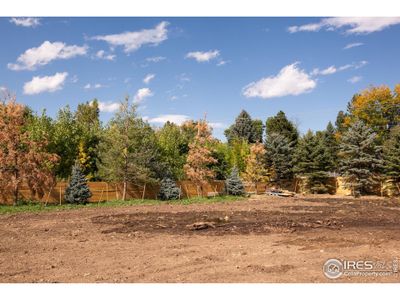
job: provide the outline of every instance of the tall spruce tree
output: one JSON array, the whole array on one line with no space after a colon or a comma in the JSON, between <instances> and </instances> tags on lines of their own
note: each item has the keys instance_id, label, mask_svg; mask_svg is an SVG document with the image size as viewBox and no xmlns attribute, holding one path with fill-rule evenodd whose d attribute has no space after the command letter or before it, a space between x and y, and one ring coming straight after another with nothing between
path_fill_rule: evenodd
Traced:
<instances>
[{"instance_id":1,"label":"tall spruce tree","mask_svg":"<svg viewBox=\"0 0 400 300\"><path fill-rule=\"evenodd\" d=\"M265 146L266 148L266 160L267 166L272 169L272 179L278 182L282 180L288 180L293 178L293 163L294 141L290 141L288 138L281 134L275 133L271 133L267 135Z\"/></svg>"},{"instance_id":2,"label":"tall spruce tree","mask_svg":"<svg viewBox=\"0 0 400 300\"><path fill-rule=\"evenodd\" d=\"M329 122L326 128L322 133L323 142L326 148L327 154L328 157L326 162L327 164L327 170L331 172L335 172L337 171L338 161L338 156L337 158L339 147L338 140L336 136L336 130L334 126L333 126L331 122Z\"/></svg>"},{"instance_id":3,"label":"tall spruce tree","mask_svg":"<svg viewBox=\"0 0 400 300\"><path fill-rule=\"evenodd\" d=\"M245 194L245 189L243 184L239 176L238 168L234 167L231 172L230 176L227 179L225 183L226 191L228 195L230 195L241 196Z\"/></svg>"},{"instance_id":4,"label":"tall spruce tree","mask_svg":"<svg viewBox=\"0 0 400 300\"><path fill-rule=\"evenodd\" d=\"M325 193L329 191L328 180L328 172L331 166L331 158L330 153L325 142L325 132L318 132L314 134L310 131L308 131L305 136L299 139L294 155L294 172L298 175L306 177L306 188L310 190L313 193Z\"/></svg>"},{"instance_id":5,"label":"tall spruce tree","mask_svg":"<svg viewBox=\"0 0 400 300\"><path fill-rule=\"evenodd\" d=\"M289 142L293 142L293 145L296 145L299 135L298 131L296 127L292 122L288 120L284 112L283 111L279 111L276 116L268 118L266 122L266 134L269 135L274 133L275 134L279 134L284 136L288 141Z\"/></svg>"},{"instance_id":6,"label":"tall spruce tree","mask_svg":"<svg viewBox=\"0 0 400 300\"><path fill-rule=\"evenodd\" d=\"M389 137L385 142L383 148L383 154L385 169L385 175L390 178L394 180L397 184L400 182L400 125L392 128Z\"/></svg>"},{"instance_id":7,"label":"tall spruce tree","mask_svg":"<svg viewBox=\"0 0 400 300\"><path fill-rule=\"evenodd\" d=\"M78 162L73 167L70 182L65 191L64 199L67 203L74 204L86 204L92 195L92 194L87 184L87 180L84 175Z\"/></svg>"},{"instance_id":8,"label":"tall spruce tree","mask_svg":"<svg viewBox=\"0 0 400 300\"><path fill-rule=\"evenodd\" d=\"M229 143L235 140L243 140L249 143L259 142L262 140L263 128L262 122L259 120L252 120L251 116L244 110L242 110L235 120L235 123L225 130L225 135Z\"/></svg>"},{"instance_id":9,"label":"tall spruce tree","mask_svg":"<svg viewBox=\"0 0 400 300\"><path fill-rule=\"evenodd\" d=\"M340 174L344 177L346 186L350 188L353 196L357 197L371 191L371 186L377 183L378 175L383 166L383 161L381 157L381 147L377 146L377 134L362 121L358 120L350 125L347 131L343 134L339 148Z\"/></svg>"}]
</instances>

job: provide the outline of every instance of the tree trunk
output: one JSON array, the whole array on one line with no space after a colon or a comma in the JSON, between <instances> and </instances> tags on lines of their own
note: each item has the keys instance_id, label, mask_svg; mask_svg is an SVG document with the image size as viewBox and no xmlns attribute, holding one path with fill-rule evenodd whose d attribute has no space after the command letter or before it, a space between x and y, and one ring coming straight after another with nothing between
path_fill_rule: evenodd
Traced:
<instances>
[{"instance_id":1,"label":"tree trunk","mask_svg":"<svg viewBox=\"0 0 400 300\"><path fill-rule=\"evenodd\" d=\"M16 206L18 202L19 190L19 185L18 182L14 190L14 201L13 205Z\"/></svg>"},{"instance_id":2,"label":"tree trunk","mask_svg":"<svg viewBox=\"0 0 400 300\"><path fill-rule=\"evenodd\" d=\"M123 189L122 200L125 201L126 199L127 184L127 183L125 180L123 183Z\"/></svg>"}]
</instances>

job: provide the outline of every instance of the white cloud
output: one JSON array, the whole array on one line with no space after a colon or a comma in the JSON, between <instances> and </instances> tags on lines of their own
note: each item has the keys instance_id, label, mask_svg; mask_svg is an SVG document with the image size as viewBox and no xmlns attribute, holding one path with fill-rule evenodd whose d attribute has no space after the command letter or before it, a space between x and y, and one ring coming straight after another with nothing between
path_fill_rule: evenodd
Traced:
<instances>
[{"instance_id":1,"label":"white cloud","mask_svg":"<svg viewBox=\"0 0 400 300\"><path fill-rule=\"evenodd\" d=\"M15 17L10 19L10 22L13 23L18 26L29 27L35 27L39 25L40 25L40 18L28 17Z\"/></svg>"},{"instance_id":2,"label":"white cloud","mask_svg":"<svg viewBox=\"0 0 400 300\"><path fill-rule=\"evenodd\" d=\"M38 94L44 92L53 92L62 89L65 81L68 75L67 71L62 73L56 73L55 75L51 76L47 76L41 77L37 76L33 77L31 81L25 83L24 86L24 94L29 95Z\"/></svg>"},{"instance_id":3,"label":"white cloud","mask_svg":"<svg viewBox=\"0 0 400 300\"><path fill-rule=\"evenodd\" d=\"M351 77L349 80L348 78L348 82L352 83L353 84L354 84L362 80L362 77L360 76L355 76Z\"/></svg>"},{"instance_id":4,"label":"white cloud","mask_svg":"<svg viewBox=\"0 0 400 300\"><path fill-rule=\"evenodd\" d=\"M209 50L211 51L203 52L199 51L191 52L187 53L186 58L192 58L196 60L198 62L207 62L218 57L220 54L219 50Z\"/></svg>"},{"instance_id":5,"label":"white cloud","mask_svg":"<svg viewBox=\"0 0 400 300\"><path fill-rule=\"evenodd\" d=\"M166 123L167 121L180 125L185 122L191 119L186 115L174 114L163 114L165 115L160 115L154 118L147 118L147 121L151 123L162 124Z\"/></svg>"},{"instance_id":6,"label":"white cloud","mask_svg":"<svg viewBox=\"0 0 400 300\"><path fill-rule=\"evenodd\" d=\"M363 61L358 62L344 65L342 66L336 67L333 65L325 69L321 70L319 68L315 68L311 73L311 75L315 76L316 75L330 75L335 73L338 72L350 69L358 69L368 64L368 62L363 60Z\"/></svg>"},{"instance_id":7,"label":"white cloud","mask_svg":"<svg viewBox=\"0 0 400 300\"><path fill-rule=\"evenodd\" d=\"M89 83L85 85L84 88L85 89L98 89L104 87L103 85L98 83L92 84Z\"/></svg>"},{"instance_id":8,"label":"white cloud","mask_svg":"<svg viewBox=\"0 0 400 300\"><path fill-rule=\"evenodd\" d=\"M61 42L56 42L52 43L48 41L46 41L37 48L31 48L27 50L22 54L18 58L16 64L10 63L8 64L8 68L15 71L22 70L35 70L38 66L42 66L47 64L54 60L61 59L68 59L77 56L86 54L88 48L87 46L67 45Z\"/></svg>"},{"instance_id":9,"label":"white cloud","mask_svg":"<svg viewBox=\"0 0 400 300\"><path fill-rule=\"evenodd\" d=\"M6 92L8 89L5 87L4 86L0 86L0 92Z\"/></svg>"},{"instance_id":10,"label":"white cloud","mask_svg":"<svg viewBox=\"0 0 400 300\"><path fill-rule=\"evenodd\" d=\"M91 39L104 41L114 46L123 46L126 53L132 52L137 50L143 46L147 44L153 45L157 45L167 39L168 29L167 31L168 22L160 22L155 28L151 29L144 29L140 31L124 32L119 34L105 35L97 35Z\"/></svg>"},{"instance_id":11,"label":"white cloud","mask_svg":"<svg viewBox=\"0 0 400 300\"><path fill-rule=\"evenodd\" d=\"M212 122L208 123L210 127L212 127L214 129L223 129L227 127L227 125L223 123L219 122Z\"/></svg>"},{"instance_id":12,"label":"white cloud","mask_svg":"<svg viewBox=\"0 0 400 300\"><path fill-rule=\"evenodd\" d=\"M229 61L222 60L218 62L217 65L218 66L222 66L227 64L228 62Z\"/></svg>"},{"instance_id":13,"label":"white cloud","mask_svg":"<svg viewBox=\"0 0 400 300\"><path fill-rule=\"evenodd\" d=\"M351 43L346 45L343 49L345 50L350 49L356 47L358 47L364 45L364 43L357 42L355 43Z\"/></svg>"},{"instance_id":14,"label":"white cloud","mask_svg":"<svg viewBox=\"0 0 400 300\"><path fill-rule=\"evenodd\" d=\"M141 102L146 98L153 96L153 95L152 91L148 88L142 88L138 90L134 98L134 102L136 103L140 103Z\"/></svg>"},{"instance_id":15,"label":"white cloud","mask_svg":"<svg viewBox=\"0 0 400 300\"><path fill-rule=\"evenodd\" d=\"M259 97L264 99L292 95L298 95L312 91L316 87L317 83L305 71L298 68L298 63L294 63L283 67L276 76L271 76L263 78L256 82L253 82L243 88L243 95L248 98L253 97Z\"/></svg>"},{"instance_id":16,"label":"white cloud","mask_svg":"<svg viewBox=\"0 0 400 300\"><path fill-rule=\"evenodd\" d=\"M115 59L116 55L110 54L105 54L107 53L103 50L100 50L96 52L95 57L99 59L108 60L113 61Z\"/></svg>"},{"instance_id":17,"label":"white cloud","mask_svg":"<svg viewBox=\"0 0 400 300\"><path fill-rule=\"evenodd\" d=\"M98 102L99 106L99 110L102 112L109 112L111 113L117 111L120 107L120 103L118 102L111 102L113 101L104 102L100 101Z\"/></svg>"},{"instance_id":18,"label":"white cloud","mask_svg":"<svg viewBox=\"0 0 400 300\"><path fill-rule=\"evenodd\" d=\"M154 74L147 74L143 80L143 81L145 84L149 84L151 80L152 80L154 79L156 75Z\"/></svg>"},{"instance_id":19,"label":"white cloud","mask_svg":"<svg viewBox=\"0 0 400 300\"><path fill-rule=\"evenodd\" d=\"M395 25L400 24L400 17L336 17L332 18L326 18L317 23L312 23L299 26L292 26L287 29L291 33L302 31L310 31L314 32L323 29L330 31L340 29L345 29L345 33L350 34L366 34L383 30L391 26Z\"/></svg>"},{"instance_id":20,"label":"white cloud","mask_svg":"<svg viewBox=\"0 0 400 300\"><path fill-rule=\"evenodd\" d=\"M335 66L334 67L333 65L325 69L321 70L317 69L319 68L314 69L311 73L311 75L328 75L336 73L338 71Z\"/></svg>"},{"instance_id":21,"label":"white cloud","mask_svg":"<svg viewBox=\"0 0 400 300\"><path fill-rule=\"evenodd\" d=\"M157 63L166 59L166 57L161 56L157 56L155 57L150 57L146 58L146 61L149 62Z\"/></svg>"}]
</instances>

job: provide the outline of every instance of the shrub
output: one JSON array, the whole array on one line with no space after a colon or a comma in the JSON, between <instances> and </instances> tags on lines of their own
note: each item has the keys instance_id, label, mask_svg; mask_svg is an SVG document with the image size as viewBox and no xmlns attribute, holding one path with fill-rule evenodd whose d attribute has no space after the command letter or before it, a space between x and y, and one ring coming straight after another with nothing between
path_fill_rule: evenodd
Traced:
<instances>
[{"instance_id":1,"label":"shrub","mask_svg":"<svg viewBox=\"0 0 400 300\"><path fill-rule=\"evenodd\" d=\"M231 195L240 196L245 194L245 191L244 186L239 176L238 171L236 167L234 167L230 175L227 179L225 183L226 185L226 191L228 195Z\"/></svg>"},{"instance_id":2,"label":"shrub","mask_svg":"<svg viewBox=\"0 0 400 300\"><path fill-rule=\"evenodd\" d=\"M83 174L79 164L75 164L72 170L71 179L69 184L65 191L64 199L67 203L76 204L87 204L88 200L92 195L92 194L87 184L87 180Z\"/></svg>"},{"instance_id":3,"label":"shrub","mask_svg":"<svg viewBox=\"0 0 400 300\"><path fill-rule=\"evenodd\" d=\"M174 200L179 199L179 198L181 191L179 187L177 187L175 181L169 178L164 178L161 182L160 189L158 197L162 200Z\"/></svg>"}]
</instances>

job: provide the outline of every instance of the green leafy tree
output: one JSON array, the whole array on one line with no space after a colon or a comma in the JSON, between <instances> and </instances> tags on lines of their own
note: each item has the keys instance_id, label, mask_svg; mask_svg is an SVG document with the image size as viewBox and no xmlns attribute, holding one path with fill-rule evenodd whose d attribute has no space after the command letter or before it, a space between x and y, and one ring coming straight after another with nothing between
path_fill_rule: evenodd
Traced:
<instances>
[{"instance_id":1,"label":"green leafy tree","mask_svg":"<svg viewBox=\"0 0 400 300\"><path fill-rule=\"evenodd\" d=\"M294 141L290 141L287 137L281 134L275 133L269 133L267 136L265 145L266 151L266 163L268 168L272 169L272 180L279 182L283 180L289 180L293 178L293 163Z\"/></svg>"},{"instance_id":2,"label":"green leafy tree","mask_svg":"<svg viewBox=\"0 0 400 300\"><path fill-rule=\"evenodd\" d=\"M166 164L169 173L172 178L179 180L183 179L184 175L183 167L185 163L188 150L189 139L185 136L181 127L173 123L166 122L162 128L156 132L157 139L159 146L161 150L162 159Z\"/></svg>"},{"instance_id":3,"label":"green leafy tree","mask_svg":"<svg viewBox=\"0 0 400 300\"><path fill-rule=\"evenodd\" d=\"M124 102L120 104L120 108L105 130L102 141L100 145L100 151L101 155L100 160L100 172L103 178L110 181L123 183L122 199L126 200L127 187L128 183L138 183L153 182L159 178L165 176L165 169L161 159L160 152L155 134L152 128L145 122L137 116L135 104L130 105L127 97Z\"/></svg>"},{"instance_id":4,"label":"green leafy tree","mask_svg":"<svg viewBox=\"0 0 400 300\"><path fill-rule=\"evenodd\" d=\"M72 204L86 204L92 195L87 183L87 180L80 167L80 163L76 163L73 167L71 177L69 184L66 188L64 198L65 202Z\"/></svg>"},{"instance_id":5,"label":"green leafy tree","mask_svg":"<svg viewBox=\"0 0 400 300\"><path fill-rule=\"evenodd\" d=\"M180 188L176 186L176 185L175 181L170 178L166 177L161 181L159 194L159 198L162 200L174 200L179 199L181 192Z\"/></svg>"},{"instance_id":6,"label":"green leafy tree","mask_svg":"<svg viewBox=\"0 0 400 300\"><path fill-rule=\"evenodd\" d=\"M360 120L351 124L347 131L343 134L339 148L340 174L345 178L345 185L351 189L352 195L357 197L361 195L369 192L372 185L377 183L378 175L383 166L383 161L381 157L381 149L377 144L377 134L362 121Z\"/></svg>"},{"instance_id":7,"label":"green leafy tree","mask_svg":"<svg viewBox=\"0 0 400 300\"><path fill-rule=\"evenodd\" d=\"M234 167L230 175L227 179L225 183L225 186L227 194L230 195L241 196L245 194L245 189L243 184L239 176L238 168Z\"/></svg>"},{"instance_id":8,"label":"green leafy tree","mask_svg":"<svg viewBox=\"0 0 400 300\"><path fill-rule=\"evenodd\" d=\"M287 140L289 142L294 144L292 145L296 145L299 135L298 131L296 127L292 122L288 120L284 112L283 111L279 111L276 116L268 118L266 122L266 134L269 135L274 134L278 134L284 136Z\"/></svg>"},{"instance_id":9,"label":"green leafy tree","mask_svg":"<svg viewBox=\"0 0 400 300\"><path fill-rule=\"evenodd\" d=\"M231 171L233 167L237 167L239 173L243 173L245 171L246 167L246 160L250 153L250 146L248 142L242 139L243 140L233 140L228 146L227 156L227 160L229 164L229 168Z\"/></svg>"},{"instance_id":10,"label":"green leafy tree","mask_svg":"<svg viewBox=\"0 0 400 300\"><path fill-rule=\"evenodd\" d=\"M80 138L78 144L77 159L81 166L83 172L89 180L96 178L98 170L99 150L99 146L101 135L101 124L99 118L99 111L98 102L95 98L93 101L79 104L75 113L75 118Z\"/></svg>"},{"instance_id":11,"label":"green leafy tree","mask_svg":"<svg viewBox=\"0 0 400 300\"><path fill-rule=\"evenodd\" d=\"M54 123L54 128L52 140L54 151L60 158L60 160L56 167L55 172L57 176L62 179L67 179L70 175L74 164L78 155L78 146L81 138L80 131L74 116L69 107L67 106L59 110L57 117Z\"/></svg>"}]
</instances>

